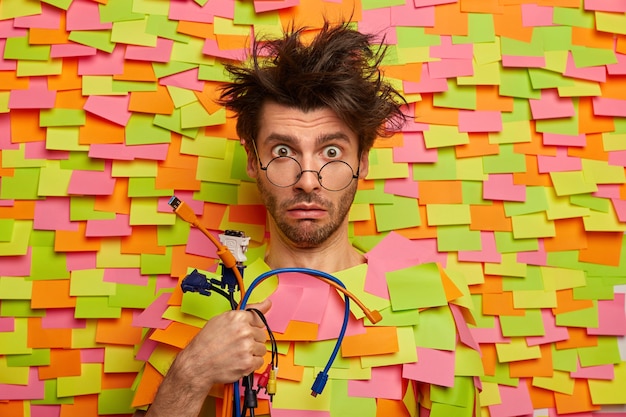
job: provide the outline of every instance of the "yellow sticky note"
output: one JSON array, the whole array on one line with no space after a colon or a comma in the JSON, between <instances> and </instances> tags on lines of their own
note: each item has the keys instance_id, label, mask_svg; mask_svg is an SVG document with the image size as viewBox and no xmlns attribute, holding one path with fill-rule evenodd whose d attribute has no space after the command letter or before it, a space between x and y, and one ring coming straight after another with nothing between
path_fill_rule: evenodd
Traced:
<instances>
[{"instance_id":1,"label":"yellow sticky note","mask_svg":"<svg viewBox=\"0 0 626 417\"><path fill-rule=\"evenodd\" d=\"M582 170L585 176L591 182L598 184L621 184L626 182L626 175L622 166L611 165L606 161L601 161L582 158ZM623 135L625 139L626 135Z\"/></svg>"},{"instance_id":2,"label":"yellow sticky note","mask_svg":"<svg viewBox=\"0 0 626 417\"><path fill-rule=\"evenodd\" d=\"M219 137L206 136L201 133L194 138L190 138L183 136L181 144L181 153L184 154L201 156L213 158L219 158L223 159L225 156L226 146L228 139Z\"/></svg>"},{"instance_id":3,"label":"yellow sticky note","mask_svg":"<svg viewBox=\"0 0 626 417\"><path fill-rule=\"evenodd\" d=\"M569 395L573 395L575 381L570 377L570 373L561 371L554 370L552 377L533 377L532 384L534 386L552 391L561 393Z\"/></svg>"},{"instance_id":4,"label":"yellow sticky note","mask_svg":"<svg viewBox=\"0 0 626 417\"><path fill-rule=\"evenodd\" d=\"M61 169L60 165L60 161L48 161L46 167L41 168L39 177L38 192L38 196L67 196L67 192L72 174L72 170Z\"/></svg>"},{"instance_id":5,"label":"yellow sticky note","mask_svg":"<svg viewBox=\"0 0 626 417\"><path fill-rule=\"evenodd\" d=\"M553 222L547 219L545 212L535 213L511 217L512 222L513 234L515 239L536 238L554 237L556 234L555 226Z\"/></svg>"},{"instance_id":6,"label":"yellow sticky note","mask_svg":"<svg viewBox=\"0 0 626 417\"><path fill-rule=\"evenodd\" d=\"M615 33L619 34L626 35L626 14L622 13L611 13L607 12L595 11L595 17L596 29L601 32L606 32Z\"/></svg>"},{"instance_id":7,"label":"yellow sticky note","mask_svg":"<svg viewBox=\"0 0 626 417\"><path fill-rule=\"evenodd\" d=\"M160 212L158 210L158 198L136 198L131 200L130 213L130 217L129 221L130 225L174 225L176 221L176 214L170 212L166 213Z\"/></svg>"},{"instance_id":8,"label":"yellow sticky note","mask_svg":"<svg viewBox=\"0 0 626 417\"><path fill-rule=\"evenodd\" d=\"M480 402L481 406L486 407L490 405L502 404L499 387L497 383L484 381L482 383L482 390L479 395Z\"/></svg>"},{"instance_id":9,"label":"yellow sticky note","mask_svg":"<svg viewBox=\"0 0 626 417\"><path fill-rule=\"evenodd\" d=\"M456 126L434 125L430 125L428 130L423 132L426 148L434 148L467 144L469 143L469 136L467 132L459 132L458 127Z\"/></svg>"},{"instance_id":10,"label":"yellow sticky note","mask_svg":"<svg viewBox=\"0 0 626 417\"><path fill-rule=\"evenodd\" d=\"M57 377L57 397L65 397L81 395L98 394L102 388L102 364L86 363L81 364L81 375L77 376L61 377Z\"/></svg>"},{"instance_id":11,"label":"yellow sticky note","mask_svg":"<svg viewBox=\"0 0 626 417\"><path fill-rule=\"evenodd\" d=\"M619 220L612 204L608 204L608 212L603 212L591 210L587 216L583 217L583 223L586 231L619 231L623 232L626 231L626 223L624 223Z\"/></svg>"},{"instance_id":12,"label":"yellow sticky note","mask_svg":"<svg viewBox=\"0 0 626 417\"><path fill-rule=\"evenodd\" d=\"M554 267L542 266L540 269L544 284L545 291L554 291L579 287L582 287L586 285L586 274L583 270Z\"/></svg>"},{"instance_id":13,"label":"yellow sticky note","mask_svg":"<svg viewBox=\"0 0 626 417\"><path fill-rule=\"evenodd\" d=\"M329 411L331 395L327 394L331 392L333 381L329 379L325 388L323 394L316 397L311 396L311 387L314 381L314 368L308 367L304 369L301 381L295 381L280 379L277 380L277 391L281 395L276 395L273 401L273 405L277 408L281 408L298 410Z\"/></svg>"},{"instance_id":14,"label":"yellow sticky note","mask_svg":"<svg viewBox=\"0 0 626 417\"><path fill-rule=\"evenodd\" d=\"M140 371L143 365L143 362L135 359L135 346L109 345L105 347L104 358L104 372L109 373L117 373L136 372Z\"/></svg>"},{"instance_id":15,"label":"yellow sticky note","mask_svg":"<svg viewBox=\"0 0 626 417\"><path fill-rule=\"evenodd\" d=\"M489 143L497 144L518 143L528 143L532 141L530 122L525 120L505 122L502 123L502 130L499 132L489 132Z\"/></svg>"},{"instance_id":16,"label":"yellow sticky note","mask_svg":"<svg viewBox=\"0 0 626 417\"><path fill-rule=\"evenodd\" d=\"M116 284L112 282L104 282L104 269L86 269L84 270L76 270L70 272L70 296L99 296L114 295L116 291Z\"/></svg>"},{"instance_id":17,"label":"yellow sticky note","mask_svg":"<svg viewBox=\"0 0 626 417\"><path fill-rule=\"evenodd\" d=\"M626 392L626 362L623 361L614 367L614 380L604 380L588 379L589 388L593 402L597 404L624 404L624 392Z\"/></svg>"},{"instance_id":18,"label":"yellow sticky note","mask_svg":"<svg viewBox=\"0 0 626 417\"><path fill-rule=\"evenodd\" d=\"M490 275L499 275L508 276L525 277L527 270L527 264L517 262L517 253L505 253L501 255L501 263L484 263L485 274Z\"/></svg>"},{"instance_id":19,"label":"yellow sticky note","mask_svg":"<svg viewBox=\"0 0 626 417\"><path fill-rule=\"evenodd\" d=\"M96 255L96 266L99 268L140 268L141 258L139 254L122 254L121 249L121 244L120 239L107 239L102 241L100 250Z\"/></svg>"},{"instance_id":20,"label":"yellow sticky note","mask_svg":"<svg viewBox=\"0 0 626 417\"><path fill-rule=\"evenodd\" d=\"M222 124L226 122L226 112L224 108L220 108L220 109L211 114L197 101L181 107L181 128L186 129L206 126L210 126Z\"/></svg>"},{"instance_id":21,"label":"yellow sticky note","mask_svg":"<svg viewBox=\"0 0 626 417\"><path fill-rule=\"evenodd\" d=\"M428 225L432 226L449 225L470 224L471 220L470 208L469 205L463 204L428 204L426 207Z\"/></svg>"},{"instance_id":22,"label":"yellow sticky note","mask_svg":"<svg viewBox=\"0 0 626 417\"><path fill-rule=\"evenodd\" d=\"M46 149L51 150L74 151L86 152L90 150L88 145L81 145L79 142L79 127L48 127L46 130Z\"/></svg>"},{"instance_id":23,"label":"yellow sticky note","mask_svg":"<svg viewBox=\"0 0 626 417\"><path fill-rule=\"evenodd\" d=\"M30 367L28 366L13 366L9 367L7 364L6 356L0 356L0 384L28 385L29 381Z\"/></svg>"},{"instance_id":24,"label":"yellow sticky note","mask_svg":"<svg viewBox=\"0 0 626 417\"><path fill-rule=\"evenodd\" d=\"M390 306L390 301L384 298L378 297L364 290L367 271L367 264L362 264L355 267L335 273L335 276L343 282L347 288L371 310L381 310ZM350 307L352 314L358 319L364 317L364 313L355 303L351 302Z\"/></svg>"},{"instance_id":25,"label":"yellow sticky note","mask_svg":"<svg viewBox=\"0 0 626 417\"><path fill-rule=\"evenodd\" d=\"M511 338L509 343L496 343L496 351L499 362L509 362L540 358L541 356L540 346L527 346L525 338L519 338Z\"/></svg>"},{"instance_id":26,"label":"yellow sticky note","mask_svg":"<svg viewBox=\"0 0 626 417\"><path fill-rule=\"evenodd\" d=\"M407 163L396 163L393 159L393 149L387 148L377 148L370 151L369 170L366 178L370 180L379 179L401 178L405 178L409 177L409 167Z\"/></svg>"},{"instance_id":27,"label":"yellow sticky note","mask_svg":"<svg viewBox=\"0 0 626 417\"><path fill-rule=\"evenodd\" d=\"M82 92L83 96L100 95L127 95L128 92L124 91L115 91L114 86L113 80L113 76L87 75L82 76Z\"/></svg>"},{"instance_id":28,"label":"yellow sticky note","mask_svg":"<svg viewBox=\"0 0 626 417\"><path fill-rule=\"evenodd\" d=\"M597 185L581 171L567 171L565 172L551 172L550 176L554 186L555 191L558 196L568 195L589 193L597 191Z\"/></svg>"},{"instance_id":29,"label":"yellow sticky note","mask_svg":"<svg viewBox=\"0 0 626 417\"><path fill-rule=\"evenodd\" d=\"M408 326L397 328L399 351L388 355L375 355L365 356L361 358L361 365L364 367L368 367L385 366L406 363L412 363L417 361L417 353L413 331L413 327Z\"/></svg>"},{"instance_id":30,"label":"yellow sticky note","mask_svg":"<svg viewBox=\"0 0 626 417\"><path fill-rule=\"evenodd\" d=\"M599 83L596 82L578 79L571 80L573 85L569 86L561 86L557 87L558 95L561 97L586 97L584 96L594 97L601 96L602 92Z\"/></svg>"},{"instance_id":31,"label":"yellow sticky note","mask_svg":"<svg viewBox=\"0 0 626 417\"><path fill-rule=\"evenodd\" d=\"M157 36L153 34L147 33L147 28L148 18L146 17L143 19L113 22L111 34L111 41L116 43L136 45L150 47L156 47L157 41Z\"/></svg>"},{"instance_id":32,"label":"yellow sticky note","mask_svg":"<svg viewBox=\"0 0 626 417\"><path fill-rule=\"evenodd\" d=\"M551 187L543 187L547 203L546 215L549 220L584 217L590 215L591 213L590 209L586 207L578 206L571 204L570 196L560 196L556 195L555 190Z\"/></svg>"},{"instance_id":33,"label":"yellow sticky note","mask_svg":"<svg viewBox=\"0 0 626 417\"><path fill-rule=\"evenodd\" d=\"M158 168L158 162L150 160L137 159L138 160L128 161L113 160L111 175L113 177L151 177L153 178L157 176Z\"/></svg>"},{"instance_id":34,"label":"yellow sticky note","mask_svg":"<svg viewBox=\"0 0 626 417\"><path fill-rule=\"evenodd\" d=\"M515 309L548 308L554 308L558 305L555 291L531 290L515 290L513 293L513 305Z\"/></svg>"},{"instance_id":35,"label":"yellow sticky note","mask_svg":"<svg viewBox=\"0 0 626 417\"><path fill-rule=\"evenodd\" d=\"M13 225L13 232L10 241L4 241L0 242L0 256L16 256L25 255L28 250L29 240L33 225L33 221L20 221L16 220Z\"/></svg>"}]
</instances>

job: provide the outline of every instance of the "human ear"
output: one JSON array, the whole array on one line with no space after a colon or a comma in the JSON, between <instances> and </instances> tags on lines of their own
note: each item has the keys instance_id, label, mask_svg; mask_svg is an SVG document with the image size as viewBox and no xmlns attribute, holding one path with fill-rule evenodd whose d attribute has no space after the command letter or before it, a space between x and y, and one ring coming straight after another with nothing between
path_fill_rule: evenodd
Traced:
<instances>
[{"instance_id":1,"label":"human ear","mask_svg":"<svg viewBox=\"0 0 626 417\"><path fill-rule=\"evenodd\" d=\"M366 177L368 173L369 169L369 151L366 151L361 153L359 164L359 178L362 179Z\"/></svg>"},{"instance_id":2,"label":"human ear","mask_svg":"<svg viewBox=\"0 0 626 417\"><path fill-rule=\"evenodd\" d=\"M246 141L242 139L241 142L245 150L246 150L247 158L246 172L249 177L256 179L258 174L258 160L254 151L250 147L246 146Z\"/></svg>"}]
</instances>

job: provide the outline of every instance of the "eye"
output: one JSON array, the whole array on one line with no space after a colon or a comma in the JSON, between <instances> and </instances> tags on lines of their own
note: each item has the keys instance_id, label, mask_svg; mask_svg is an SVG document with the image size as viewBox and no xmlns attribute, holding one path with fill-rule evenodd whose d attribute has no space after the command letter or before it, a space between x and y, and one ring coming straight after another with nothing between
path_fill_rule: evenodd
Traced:
<instances>
[{"instance_id":1,"label":"eye","mask_svg":"<svg viewBox=\"0 0 626 417\"><path fill-rule=\"evenodd\" d=\"M277 145L272 148L272 154L278 157L288 157L293 155L292 150L288 147L284 145Z\"/></svg>"},{"instance_id":2,"label":"eye","mask_svg":"<svg viewBox=\"0 0 626 417\"><path fill-rule=\"evenodd\" d=\"M323 156L328 159L336 159L341 157L342 156L342 152L340 148L336 146L329 146L323 149Z\"/></svg>"}]
</instances>

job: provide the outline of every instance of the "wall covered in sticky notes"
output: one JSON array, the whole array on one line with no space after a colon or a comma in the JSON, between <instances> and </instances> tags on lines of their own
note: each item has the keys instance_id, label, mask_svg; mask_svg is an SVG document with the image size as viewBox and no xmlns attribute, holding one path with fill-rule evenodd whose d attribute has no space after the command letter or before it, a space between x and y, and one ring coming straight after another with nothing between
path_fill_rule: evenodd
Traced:
<instances>
[{"instance_id":1,"label":"wall covered in sticky notes","mask_svg":"<svg viewBox=\"0 0 626 417\"><path fill-rule=\"evenodd\" d=\"M455 279L467 282L476 311L472 333L480 344L485 371L481 400L484 416L595 414L626 415L626 244L626 2L615 0L351 0L327 2L319 0L242 1L222 0L3 0L0 4L0 416L83 416L131 414L130 401L145 354L138 347L147 330L167 326L161 314L180 278L191 268L216 270L216 254L203 235L174 216L166 202L173 193L190 205L209 230L240 229L252 237L252 257L263 252L266 218L252 182L244 175L244 157L229 114L212 100L225 76L222 63L244 57L251 34L275 34L291 20L318 28L324 17L350 16L362 31L384 33L389 52L383 72L406 96L412 121L392 138L378 141L372 151L369 177L360 184L349 227L355 243L366 250L393 231L415 242L415 250L437 258Z\"/></svg>"}]
</instances>

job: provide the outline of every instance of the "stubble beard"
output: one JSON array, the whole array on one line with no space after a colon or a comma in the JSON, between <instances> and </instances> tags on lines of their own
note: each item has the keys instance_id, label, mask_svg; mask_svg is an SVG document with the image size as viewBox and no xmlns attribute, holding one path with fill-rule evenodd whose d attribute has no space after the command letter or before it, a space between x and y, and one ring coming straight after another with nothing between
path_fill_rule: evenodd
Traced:
<instances>
[{"instance_id":1,"label":"stubble beard","mask_svg":"<svg viewBox=\"0 0 626 417\"><path fill-rule=\"evenodd\" d=\"M309 248L318 247L330 238L342 225L348 214L356 192L357 184L353 183L346 189L335 193L343 194L338 200L338 204L334 205L317 194L303 192L280 204L271 189L272 185L267 186L261 181L256 181L262 199L270 215L273 219L278 229L291 243L300 248ZM318 219L304 219L288 221L286 214L288 208L300 203L315 203L325 208L328 214L328 222L320 225Z\"/></svg>"}]
</instances>

